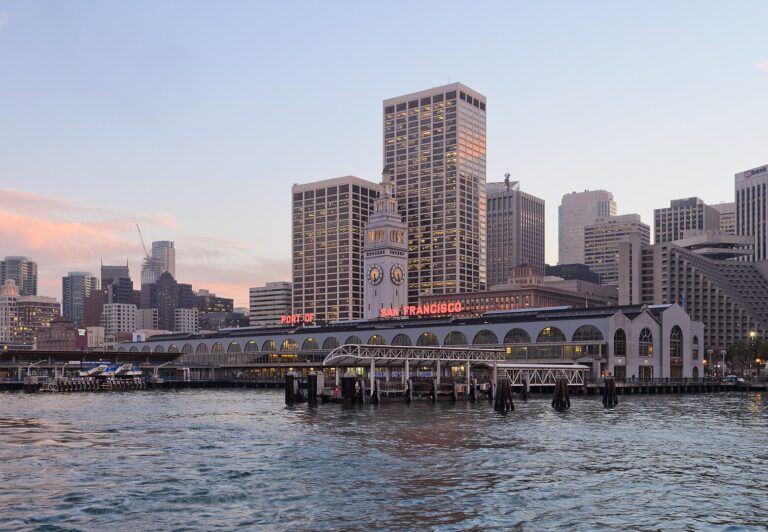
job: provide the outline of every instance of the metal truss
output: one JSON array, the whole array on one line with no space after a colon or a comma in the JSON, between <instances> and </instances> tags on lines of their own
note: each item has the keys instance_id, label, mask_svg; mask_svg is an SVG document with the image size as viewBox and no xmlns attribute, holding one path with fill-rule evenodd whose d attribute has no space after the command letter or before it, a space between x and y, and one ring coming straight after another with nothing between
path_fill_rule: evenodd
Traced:
<instances>
[{"instance_id":1,"label":"metal truss","mask_svg":"<svg viewBox=\"0 0 768 532\"><path fill-rule=\"evenodd\" d=\"M549 365L543 364L538 366L530 365L525 365L529 367L516 367L509 365L499 368L499 372L505 372L511 380L512 385L521 386L526 382L531 386L552 386L556 384L556 379L562 377L566 378L568 386L581 386L585 384L584 379L585 374L590 371L589 367L582 365Z\"/></svg>"},{"instance_id":2,"label":"metal truss","mask_svg":"<svg viewBox=\"0 0 768 532\"><path fill-rule=\"evenodd\" d=\"M354 365L372 361L378 365L401 364L407 361L411 363L457 362L496 362L504 360L504 350L497 349L466 347L409 346L373 345L365 344L345 344L334 349L327 355L323 362L324 367L337 365L344 366Z\"/></svg>"}]
</instances>

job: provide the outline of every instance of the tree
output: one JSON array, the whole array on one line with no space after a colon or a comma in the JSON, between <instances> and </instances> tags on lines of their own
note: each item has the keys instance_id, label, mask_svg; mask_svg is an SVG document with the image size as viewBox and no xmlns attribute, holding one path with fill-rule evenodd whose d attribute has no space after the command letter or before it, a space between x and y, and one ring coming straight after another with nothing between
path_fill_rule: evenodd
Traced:
<instances>
[{"instance_id":1,"label":"tree","mask_svg":"<svg viewBox=\"0 0 768 532\"><path fill-rule=\"evenodd\" d=\"M727 349L726 358L727 363L734 371L738 371L742 376L746 368L750 367L753 361L753 349L751 344L745 341L738 341Z\"/></svg>"}]
</instances>

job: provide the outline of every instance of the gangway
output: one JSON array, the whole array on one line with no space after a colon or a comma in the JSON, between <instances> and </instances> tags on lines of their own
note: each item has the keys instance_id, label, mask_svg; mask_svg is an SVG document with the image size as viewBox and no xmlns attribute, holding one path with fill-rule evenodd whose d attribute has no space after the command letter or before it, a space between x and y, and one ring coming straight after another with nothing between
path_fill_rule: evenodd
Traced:
<instances>
[{"instance_id":1,"label":"gangway","mask_svg":"<svg viewBox=\"0 0 768 532\"><path fill-rule=\"evenodd\" d=\"M80 377L94 377L104 372L109 369L109 366L105 364L101 364L88 370L78 372Z\"/></svg>"}]
</instances>

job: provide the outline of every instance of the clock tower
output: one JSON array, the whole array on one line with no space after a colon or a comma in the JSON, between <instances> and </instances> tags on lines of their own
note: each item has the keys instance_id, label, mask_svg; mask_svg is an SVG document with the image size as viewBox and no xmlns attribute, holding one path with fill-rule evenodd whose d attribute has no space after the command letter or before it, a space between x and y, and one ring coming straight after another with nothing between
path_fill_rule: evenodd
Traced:
<instances>
[{"instance_id":1,"label":"clock tower","mask_svg":"<svg viewBox=\"0 0 768 532\"><path fill-rule=\"evenodd\" d=\"M364 260L365 287L364 292L364 317L369 320L379 317L383 308L400 308L407 304L407 225L397 210L397 201L392 194L389 171L385 169L382 178L382 192L375 202L374 211L365 227Z\"/></svg>"}]
</instances>

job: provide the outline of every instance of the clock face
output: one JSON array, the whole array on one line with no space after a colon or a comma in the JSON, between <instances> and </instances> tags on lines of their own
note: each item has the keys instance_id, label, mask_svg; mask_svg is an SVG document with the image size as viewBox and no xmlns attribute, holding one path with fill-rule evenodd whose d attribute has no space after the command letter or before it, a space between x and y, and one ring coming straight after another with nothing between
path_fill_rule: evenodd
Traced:
<instances>
[{"instance_id":1,"label":"clock face","mask_svg":"<svg viewBox=\"0 0 768 532\"><path fill-rule=\"evenodd\" d=\"M398 265L394 265L391 269L390 274L391 279L394 284L398 285L402 283L404 279L404 272L402 268Z\"/></svg>"},{"instance_id":2,"label":"clock face","mask_svg":"<svg viewBox=\"0 0 768 532\"><path fill-rule=\"evenodd\" d=\"M369 282L373 285L378 285L382 281L383 275L383 270L379 265L375 264L368 270L368 278Z\"/></svg>"}]
</instances>

